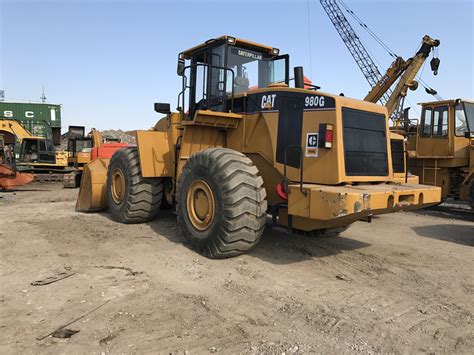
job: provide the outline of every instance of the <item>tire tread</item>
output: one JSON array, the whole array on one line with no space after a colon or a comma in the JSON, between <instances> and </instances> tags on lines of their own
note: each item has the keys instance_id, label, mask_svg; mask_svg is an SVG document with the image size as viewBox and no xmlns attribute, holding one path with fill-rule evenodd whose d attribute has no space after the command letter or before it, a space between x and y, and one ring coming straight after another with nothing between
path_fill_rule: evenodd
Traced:
<instances>
[{"instance_id":1,"label":"tire tread","mask_svg":"<svg viewBox=\"0 0 474 355\"><path fill-rule=\"evenodd\" d=\"M185 193L178 188L178 220L186 240L190 243L191 247L206 256L213 258L225 258L240 255L254 248L261 238L265 225L267 208L266 193L263 180L259 175L258 169L248 157L241 153L227 148L212 148L197 153L190 157L184 167L178 182L179 187L184 175L189 174L198 164L209 168L222 190L223 209L221 225L215 234L204 241L193 236L193 231L186 226L180 213L185 210L180 205L181 199L179 195Z\"/></svg>"},{"instance_id":2,"label":"tire tread","mask_svg":"<svg viewBox=\"0 0 474 355\"><path fill-rule=\"evenodd\" d=\"M161 179L153 178L144 178L141 174L140 162L137 147L129 147L118 150L114 154L110 162L109 170L107 180L107 189L109 208L113 219L119 222L127 224L140 223L147 222L155 218L161 206L163 195L163 185ZM122 162L130 172L129 178L126 182L130 187L128 196L124 196L126 200L123 208L116 209L109 206L114 203L110 195L110 175L114 166L118 161Z\"/></svg>"}]
</instances>

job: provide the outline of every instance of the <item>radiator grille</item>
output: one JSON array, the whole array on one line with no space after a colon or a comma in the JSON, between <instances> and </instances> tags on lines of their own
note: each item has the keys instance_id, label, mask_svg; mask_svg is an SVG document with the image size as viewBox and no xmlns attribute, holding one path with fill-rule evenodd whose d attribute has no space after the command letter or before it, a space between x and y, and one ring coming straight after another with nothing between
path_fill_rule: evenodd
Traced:
<instances>
[{"instance_id":1,"label":"radiator grille","mask_svg":"<svg viewBox=\"0 0 474 355\"><path fill-rule=\"evenodd\" d=\"M393 172L396 173L404 173L405 171L404 162L405 158L404 153L404 141L402 140L396 139L392 139L391 142L391 148L392 162Z\"/></svg>"},{"instance_id":2,"label":"radiator grille","mask_svg":"<svg viewBox=\"0 0 474 355\"><path fill-rule=\"evenodd\" d=\"M380 114L347 108L342 108L343 135L345 162L345 171L347 176L388 176L387 140L386 133L386 119L384 115Z\"/></svg>"}]
</instances>

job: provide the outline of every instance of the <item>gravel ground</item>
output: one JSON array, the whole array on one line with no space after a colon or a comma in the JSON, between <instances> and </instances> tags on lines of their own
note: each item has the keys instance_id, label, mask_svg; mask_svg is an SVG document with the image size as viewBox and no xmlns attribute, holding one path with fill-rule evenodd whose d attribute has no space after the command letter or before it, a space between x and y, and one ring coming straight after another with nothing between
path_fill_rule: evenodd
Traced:
<instances>
[{"instance_id":1,"label":"gravel ground","mask_svg":"<svg viewBox=\"0 0 474 355\"><path fill-rule=\"evenodd\" d=\"M384 353L445 352L470 353L474 347L473 304L474 282L474 215L466 210L439 209L414 213L398 213L374 218L371 224L358 222L338 237L313 237L288 234L281 230L268 228L258 247L248 255L226 260L209 260L193 252L184 245L172 213L164 212L153 223L138 225L120 225L110 220L106 213L90 214L75 213L74 208L77 189L63 189L60 184L32 184L17 193L0 194L0 353L87 353L91 354L124 353L329 353ZM43 337L71 321L67 328L78 332L69 338ZM71 276L47 285L34 286L30 283L64 273Z\"/></svg>"}]
</instances>

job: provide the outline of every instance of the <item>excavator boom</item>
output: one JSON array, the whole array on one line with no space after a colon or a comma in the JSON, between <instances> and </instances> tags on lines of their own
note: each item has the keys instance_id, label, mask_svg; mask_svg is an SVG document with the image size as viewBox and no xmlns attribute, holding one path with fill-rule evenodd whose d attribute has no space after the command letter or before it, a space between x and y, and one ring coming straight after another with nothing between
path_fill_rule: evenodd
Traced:
<instances>
[{"instance_id":1,"label":"excavator boom","mask_svg":"<svg viewBox=\"0 0 474 355\"><path fill-rule=\"evenodd\" d=\"M17 121L12 119L8 119L0 118L0 131L3 131L15 135L20 143L24 139L29 138L42 139L42 137L35 136L27 129L23 126Z\"/></svg>"}]
</instances>

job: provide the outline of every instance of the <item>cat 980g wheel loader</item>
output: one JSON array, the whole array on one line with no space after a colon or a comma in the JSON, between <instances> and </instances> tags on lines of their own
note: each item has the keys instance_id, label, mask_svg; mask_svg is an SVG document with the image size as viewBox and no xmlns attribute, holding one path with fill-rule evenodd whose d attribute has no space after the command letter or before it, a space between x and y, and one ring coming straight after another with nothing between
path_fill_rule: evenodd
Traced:
<instances>
[{"instance_id":1,"label":"cat 980g wheel loader","mask_svg":"<svg viewBox=\"0 0 474 355\"><path fill-rule=\"evenodd\" d=\"M268 215L272 215L275 224L304 231L341 229L364 217L404 210L412 210L440 203L440 188L415 184L395 184L393 170L386 108L376 104L304 88L303 69L295 68L295 86L290 88L289 55L280 55L279 49L224 35L180 53L178 60L178 73L182 78L182 91L178 94L178 112L170 112L170 104L155 104L155 111L166 115L149 131L136 131L137 146L118 150L110 159L96 159L86 164L76 207L78 211L107 209L115 220L124 223L142 223L154 219L164 200L176 210L183 236L195 250L209 257L220 258L238 255L252 249L259 242Z\"/></svg>"}]
</instances>

